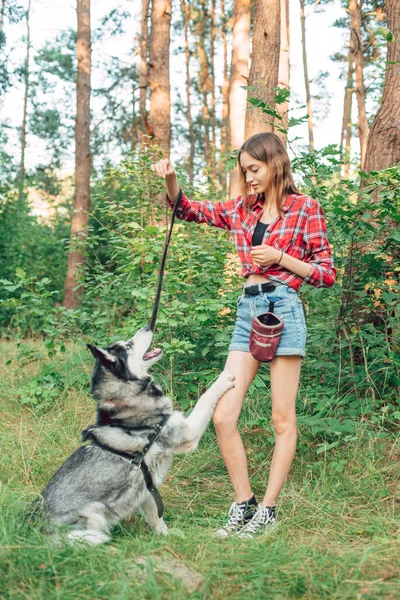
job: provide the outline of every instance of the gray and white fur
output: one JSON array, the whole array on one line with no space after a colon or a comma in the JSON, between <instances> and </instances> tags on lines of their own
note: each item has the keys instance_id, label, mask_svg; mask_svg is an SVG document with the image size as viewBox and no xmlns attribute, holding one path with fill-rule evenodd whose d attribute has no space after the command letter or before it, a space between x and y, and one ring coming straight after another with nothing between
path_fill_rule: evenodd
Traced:
<instances>
[{"instance_id":1,"label":"gray and white fur","mask_svg":"<svg viewBox=\"0 0 400 600\"><path fill-rule=\"evenodd\" d=\"M92 392L98 403L96 425L89 427L91 436L100 443L116 450L134 455L146 446L151 429L166 415L170 416L159 437L147 453L145 460L157 488L162 483L171 465L174 453L194 451L211 418L217 402L234 384L234 376L224 370L215 382L200 398L189 416L185 417L182 412L174 411L172 402L154 382L147 370L161 358L162 352L159 348L149 351L153 334L147 326L138 331L134 337L127 342L118 342L106 348L100 348L88 345L96 360L92 376ZM81 540L92 545L109 541L111 528L120 520L138 510L142 512L149 525L159 534L167 534L167 528L163 519L158 517L156 504L145 484L141 469L132 469L129 460L96 445L80 446L59 468L37 501L35 512L40 511L43 517L45 531L58 538L61 534L72 542Z\"/></svg>"}]
</instances>

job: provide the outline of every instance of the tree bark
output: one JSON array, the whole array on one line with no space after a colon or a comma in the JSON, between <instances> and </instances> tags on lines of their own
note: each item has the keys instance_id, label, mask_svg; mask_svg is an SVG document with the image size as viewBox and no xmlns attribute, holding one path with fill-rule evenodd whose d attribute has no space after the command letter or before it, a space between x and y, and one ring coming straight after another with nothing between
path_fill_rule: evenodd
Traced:
<instances>
[{"instance_id":1,"label":"tree bark","mask_svg":"<svg viewBox=\"0 0 400 600\"><path fill-rule=\"evenodd\" d=\"M140 93L139 108L141 121L141 125L138 134L140 144L143 140L143 134L151 136L152 132L150 131L149 126L146 103L148 86L148 26L149 6L150 0L142 0L141 26L140 43L140 68L139 81Z\"/></svg>"},{"instance_id":2,"label":"tree bark","mask_svg":"<svg viewBox=\"0 0 400 600\"><path fill-rule=\"evenodd\" d=\"M191 107L191 95L190 72L190 52L188 34L188 27L190 19L190 8L186 1L187 0L181 0L181 4L183 19L183 23L185 47L186 84L186 113L188 125L190 144L189 161L189 165L188 169L190 182L193 184L194 176L194 162L195 140Z\"/></svg>"},{"instance_id":3,"label":"tree bark","mask_svg":"<svg viewBox=\"0 0 400 600\"><path fill-rule=\"evenodd\" d=\"M150 37L150 63L149 73L150 95L150 124L156 143L162 148L165 155L169 156L171 137L170 110L171 103L170 96L169 67L170 29L171 22L172 0L152 0L151 32Z\"/></svg>"},{"instance_id":4,"label":"tree bark","mask_svg":"<svg viewBox=\"0 0 400 600\"><path fill-rule=\"evenodd\" d=\"M238 149L243 144L244 140L246 109L246 91L241 88L248 84L249 70L250 44L250 0L234 0L234 19L232 37L232 50L231 67L229 89L229 125L230 145L232 149ZM230 173L230 196L235 197L240 193L239 178L239 174L236 167Z\"/></svg>"},{"instance_id":5,"label":"tree bark","mask_svg":"<svg viewBox=\"0 0 400 600\"><path fill-rule=\"evenodd\" d=\"M280 51L280 0L254 0L254 27L252 41L252 52L249 79L249 85L258 88L248 95L262 99L270 108L275 109L275 89L278 84L279 61ZM245 139L259 132L274 132L274 123L267 119L267 115L257 108L251 108L246 110L245 129Z\"/></svg>"},{"instance_id":6,"label":"tree bark","mask_svg":"<svg viewBox=\"0 0 400 600\"><path fill-rule=\"evenodd\" d=\"M351 142L351 136L352 132L351 128L352 122L352 107L354 87L353 76L354 78L354 64L353 53L349 51L348 58L348 68L347 79L344 96L342 128L341 135L340 145L342 157L344 160L344 176L347 180L349 176Z\"/></svg>"},{"instance_id":7,"label":"tree bark","mask_svg":"<svg viewBox=\"0 0 400 600\"><path fill-rule=\"evenodd\" d=\"M369 127L366 114L365 101L366 93L363 78L364 60L362 43L361 24L361 12L362 0L349 0L350 26L351 30L352 50L354 55L355 73L355 88L358 110L358 119L357 123L360 146L360 165L362 170L364 168L365 156L369 131Z\"/></svg>"},{"instance_id":8,"label":"tree bark","mask_svg":"<svg viewBox=\"0 0 400 600\"><path fill-rule=\"evenodd\" d=\"M30 60L30 49L31 45L30 26L30 20L31 0L29 0L26 15L26 55L24 69L24 91L23 114L21 129L21 154L19 172L18 178L19 182L20 196L22 193L25 175L25 163L26 141L27 117L27 111L29 95Z\"/></svg>"},{"instance_id":9,"label":"tree bark","mask_svg":"<svg viewBox=\"0 0 400 600\"><path fill-rule=\"evenodd\" d=\"M278 75L278 87L283 88L290 89L289 83L290 77L290 36L289 13L289 0L280 0L281 13L280 44L279 70ZM278 120L276 121L275 126L287 130L289 102L286 102L277 106L277 110L282 118L282 121ZM286 145L287 139L287 134L279 131L277 133L284 144Z\"/></svg>"},{"instance_id":10,"label":"tree bark","mask_svg":"<svg viewBox=\"0 0 400 600\"><path fill-rule=\"evenodd\" d=\"M308 71L307 51L306 46L306 41L305 4L304 0L300 0L300 18L301 22L302 44L302 55L304 75L306 96L306 101L308 117L308 121L309 151L314 151L313 119L313 116L311 100L310 83Z\"/></svg>"},{"instance_id":11,"label":"tree bark","mask_svg":"<svg viewBox=\"0 0 400 600\"><path fill-rule=\"evenodd\" d=\"M215 79L215 42L214 44L215 36L215 14L216 2L215 0L211 0L211 5L210 24L211 28L210 35L210 56L211 100L211 142L212 140L211 165L212 175L215 182L217 177L216 166L216 102Z\"/></svg>"},{"instance_id":12,"label":"tree bark","mask_svg":"<svg viewBox=\"0 0 400 600\"><path fill-rule=\"evenodd\" d=\"M220 0L221 22L221 33L223 48L223 72L222 95L222 115L220 161L219 167L220 179L220 183L225 196L227 192L227 174L225 170L225 156L228 151L229 127L229 90L228 67L227 37L226 33L225 12L225 0Z\"/></svg>"},{"instance_id":13,"label":"tree bark","mask_svg":"<svg viewBox=\"0 0 400 600\"><path fill-rule=\"evenodd\" d=\"M387 64L384 83L382 102L373 122L367 144L364 168L366 172L383 169L400 162L400 47L399 43L400 37L400 12L397 0L386 0L387 21L389 30L393 33L395 41L388 42Z\"/></svg>"},{"instance_id":14,"label":"tree bark","mask_svg":"<svg viewBox=\"0 0 400 600\"><path fill-rule=\"evenodd\" d=\"M206 29L206 24L210 18L207 12L207 4L205 0L199 0L199 16L196 23L196 33L198 42L198 55L200 66L198 78L199 90L203 98L202 111L202 117L204 128L204 151L205 161L208 167L211 161L211 122L209 102L209 95L211 91L211 79L205 43Z\"/></svg>"},{"instance_id":15,"label":"tree bark","mask_svg":"<svg viewBox=\"0 0 400 600\"><path fill-rule=\"evenodd\" d=\"M70 238L70 248L68 256L68 262L66 279L64 289L63 305L68 308L75 308L80 304L84 286L80 282L80 274L85 263L85 257L82 248L86 238L90 205L90 173L91 169L90 140L90 105L91 83L91 40L90 17L90 0L77 0L77 20L78 24L76 48L78 62L77 81L77 104L75 138L76 143L75 162L75 193Z\"/></svg>"}]
</instances>

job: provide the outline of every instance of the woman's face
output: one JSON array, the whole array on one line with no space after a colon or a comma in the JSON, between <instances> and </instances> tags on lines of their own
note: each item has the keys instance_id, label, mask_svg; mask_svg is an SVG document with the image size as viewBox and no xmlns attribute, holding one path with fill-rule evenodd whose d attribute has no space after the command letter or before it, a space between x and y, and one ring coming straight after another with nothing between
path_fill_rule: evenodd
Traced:
<instances>
[{"instance_id":1,"label":"woman's face","mask_svg":"<svg viewBox=\"0 0 400 600\"><path fill-rule=\"evenodd\" d=\"M254 158L248 153L245 151L240 154L240 163L246 182L251 185L252 188L255 193L262 193L267 190L268 182L268 168L267 164Z\"/></svg>"}]
</instances>

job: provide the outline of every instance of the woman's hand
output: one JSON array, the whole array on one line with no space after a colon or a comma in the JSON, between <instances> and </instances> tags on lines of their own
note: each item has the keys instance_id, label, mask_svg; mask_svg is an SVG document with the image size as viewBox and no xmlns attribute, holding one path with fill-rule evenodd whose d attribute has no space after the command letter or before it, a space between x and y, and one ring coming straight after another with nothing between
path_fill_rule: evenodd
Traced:
<instances>
[{"instance_id":1,"label":"woman's hand","mask_svg":"<svg viewBox=\"0 0 400 600\"><path fill-rule=\"evenodd\" d=\"M169 159L163 159L153 164L152 163L151 168L155 173L161 177L166 178L176 174L176 172L172 164Z\"/></svg>"},{"instance_id":2,"label":"woman's hand","mask_svg":"<svg viewBox=\"0 0 400 600\"><path fill-rule=\"evenodd\" d=\"M180 189L177 180L176 176L176 172L172 164L169 159L163 159L153 164L152 163L151 168L154 172L165 180L165 184L168 197L173 204L177 201L179 195Z\"/></svg>"},{"instance_id":3,"label":"woman's hand","mask_svg":"<svg viewBox=\"0 0 400 600\"><path fill-rule=\"evenodd\" d=\"M271 246L265 245L258 246L254 246L250 251L250 253L254 263L259 266L268 266L272 264L276 264L281 262L282 255L282 251Z\"/></svg>"}]
</instances>

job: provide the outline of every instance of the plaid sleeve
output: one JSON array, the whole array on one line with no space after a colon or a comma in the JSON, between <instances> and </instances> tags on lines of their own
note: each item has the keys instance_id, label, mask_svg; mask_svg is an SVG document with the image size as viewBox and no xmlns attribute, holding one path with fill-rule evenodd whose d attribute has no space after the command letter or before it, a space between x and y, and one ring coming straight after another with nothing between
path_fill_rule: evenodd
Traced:
<instances>
[{"instance_id":1,"label":"plaid sleeve","mask_svg":"<svg viewBox=\"0 0 400 600\"><path fill-rule=\"evenodd\" d=\"M186 195L182 192L179 206L176 214L177 218L190 222L204 223L228 230L231 230L232 222L231 216L236 207L234 199L224 202L198 201L189 200ZM167 195L167 201L172 208L173 205Z\"/></svg>"},{"instance_id":2,"label":"plaid sleeve","mask_svg":"<svg viewBox=\"0 0 400 600\"><path fill-rule=\"evenodd\" d=\"M312 266L309 274L305 277L304 281L315 287L330 287L334 284L336 277L336 269L334 265L330 247L326 234L326 225L323 211L321 206L316 202L308 216L305 231L304 238L309 256L309 261Z\"/></svg>"}]
</instances>

